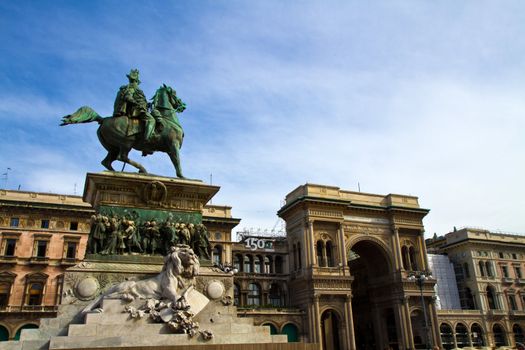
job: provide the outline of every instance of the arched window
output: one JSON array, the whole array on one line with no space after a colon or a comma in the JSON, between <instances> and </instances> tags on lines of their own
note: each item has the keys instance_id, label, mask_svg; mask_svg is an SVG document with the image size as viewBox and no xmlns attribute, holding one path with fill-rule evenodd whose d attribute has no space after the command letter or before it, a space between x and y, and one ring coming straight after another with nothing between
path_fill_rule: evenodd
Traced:
<instances>
[{"instance_id":1,"label":"arched window","mask_svg":"<svg viewBox=\"0 0 525 350\"><path fill-rule=\"evenodd\" d=\"M280 274L284 273L283 272L283 261L281 256L276 256L275 259L275 273Z\"/></svg>"},{"instance_id":2,"label":"arched window","mask_svg":"<svg viewBox=\"0 0 525 350\"><path fill-rule=\"evenodd\" d=\"M238 285L236 284L234 284L234 305L236 306L240 306L240 290Z\"/></svg>"},{"instance_id":3,"label":"arched window","mask_svg":"<svg viewBox=\"0 0 525 350\"><path fill-rule=\"evenodd\" d=\"M408 271L410 267L409 263L409 259L408 248L405 246L402 247L402 252L403 268Z\"/></svg>"},{"instance_id":4,"label":"arched window","mask_svg":"<svg viewBox=\"0 0 525 350\"><path fill-rule=\"evenodd\" d=\"M471 309L469 310L475 309L474 297L473 296L470 288L466 287L464 290L463 295L460 294L461 300L460 298L462 309Z\"/></svg>"},{"instance_id":5,"label":"arched window","mask_svg":"<svg viewBox=\"0 0 525 350\"><path fill-rule=\"evenodd\" d=\"M334 266L333 251L332 241L327 241L326 244L326 252L327 266L332 267Z\"/></svg>"},{"instance_id":6,"label":"arched window","mask_svg":"<svg viewBox=\"0 0 525 350\"><path fill-rule=\"evenodd\" d=\"M447 350L454 348L454 340L453 336L452 329L448 324L444 323L443 322L440 326L440 334L442 342L443 348Z\"/></svg>"},{"instance_id":7,"label":"arched window","mask_svg":"<svg viewBox=\"0 0 525 350\"><path fill-rule=\"evenodd\" d=\"M489 286L486 289L487 298L489 309L494 310L494 309L498 309L498 304L496 298L495 292L493 287Z\"/></svg>"},{"instance_id":8,"label":"arched window","mask_svg":"<svg viewBox=\"0 0 525 350\"><path fill-rule=\"evenodd\" d=\"M469 342L468 332L467 328L464 324L460 323L459 322L456 326L456 341L459 348L467 347L470 345Z\"/></svg>"},{"instance_id":9,"label":"arched window","mask_svg":"<svg viewBox=\"0 0 525 350\"><path fill-rule=\"evenodd\" d=\"M515 342L524 343L525 343L525 339L524 334L522 329L518 324L514 324L513 327L513 332L515 340Z\"/></svg>"},{"instance_id":10,"label":"arched window","mask_svg":"<svg viewBox=\"0 0 525 350\"><path fill-rule=\"evenodd\" d=\"M508 296L509 308L514 311L517 310L517 305L516 301L515 296L514 294L509 294Z\"/></svg>"},{"instance_id":11,"label":"arched window","mask_svg":"<svg viewBox=\"0 0 525 350\"><path fill-rule=\"evenodd\" d=\"M260 306L261 304L261 292L260 287L258 284L254 283L250 283L248 287L248 295L247 304L251 306Z\"/></svg>"},{"instance_id":12,"label":"arched window","mask_svg":"<svg viewBox=\"0 0 525 350\"><path fill-rule=\"evenodd\" d=\"M38 282L34 282L36 283L29 283L26 298L26 305L33 306L40 305L42 304L43 292L44 287L42 283Z\"/></svg>"},{"instance_id":13,"label":"arched window","mask_svg":"<svg viewBox=\"0 0 525 350\"><path fill-rule=\"evenodd\" d=\"M212 255L213 263L217 265L223 264L222 263L222 247L221 245L217 245L213 248L212 253Z\"/></svg>"},{"instance_id":14,"label":"arched window","mask_svg":"<svg viewBox=\"0 0 525 350\"><path fill-rule=\"evenodd\" d=\"M480 261L479 264L480 275L483 276L485 276L485 265L483 261Z\"/></svg>"},{"instance_id":15,"label":"arched window","mask_svg":"<svg viewBox=\"0 0 525 350\"><path fill-rule=\"evenodd\" d=\"M469 267L468 263L465 262L463 265L465 277L468 278L470 278L470 274Z\"/></svg>"},{"instance_id":16,"label":"arched window","mask_svg":"<svg viewBox=\"0 0 525 350\"><path fill-rule=\"evenodd\" d=\"M340 320L337 314L332 310L327 310L322 313L321 318L321 337L322 349L336 350L340 349L341 342L340 341Z\"/></svg>"},{"instance_id":17,"label":"arched window","mask_svg":"<svg viewBox=\"0 0 525 350\"><path fill-rule=\"evenodd\" d=\"M483 330L479 324L475 323L471 326L471 334L473 346L478 347L486 346L485 345L485 343L483 335Z\"/></svg>"},{"instance_id":18,"label":"arched window","mask_svg":"<svg viewBox=\"0 0 525 350\"><path fill-rule=\"evenodd\" d=\"M493 269L492 268L492 264L488 261L485 263L486 267L486 272L489 277L493 277L494 275Z\"/></svg>"},{"instance_id":19,"label":"arched window","mask_svg":"<svg viewBox=\"0 0 525 350\"><path fill-rule=\"evenodd\" d=\"M241 272L242 270L241 262L243 261L242 255L238 254L237 253L234 257L234 259L233 264L235 269L237 269L237 271Z\"/></svg>"},{"instance_id":20,"label":"arched window","mask_svg":"<svg viewBox=\"0 0 525 350\"><path fill-rule=\"evenodd\" d=\"M263 261L262 257L258 255L254 259L254 272L257 273L261 273L262 271L262 267Z\"/></svg>"},{"instance_id":21,"label":"arched window","mask_svg":"<svg viewBox=\"0 0 525 350\"><path fill-rule=\"evenodd\" d=\"M280 307L284 305L282 292L280 286L276 283L272 283L269 290L269 302L272 306L276 307Z\"/></svg>"},{"instance_id":22,"label":"arched window","mask_svg":"<svg viewBox=\"0 0 525 350\"><path fill-rule=\"evenodd\" d=\"M499 324L495 324L493 327L493 331L495 344L496 347L506 346L507 344L505 333L503 329Z\"/></svg>"},{"instance_id":23,"label":"arched window","mask_svg":"<svg viewBox=\"0 0 525 350\"><path fill-rule=\"evenodd\" d=\"M417 271L418 269L416 257L416 253L414 248L412 245L409 249L409 254L411 266L412 271Z\"/></svg>"},{"instance_id":24,"label":"arched window","mask_svg":"<svg viewBox=\"0 0 525 350\"><path fill-rule=\"evenodd\" d=\"M252 271L252 260L251 256L246 255L245 257L244 255L244 264L243 271L247 273L251 273Z\"/></svg>"},{"instance_id":25,"label":"arched window","mask_svg":"<svg viewBox=\"0 0 525 350\"><path fill-rule=\"evenodd\" d=\"M318 267L319 266L324 266L323 253L324 248L324 244L323 241L319 240L316 244L317 260Z\"/></svg>"},{"instance_id":26,"label":"arched window","mask_svg":"<svg viewBox=\"0 0 525 350\"><path fill-rule=\"evenodd\" d=\"M273 273L272 268L272 258L268 256L265 256L264 259L264 273L268 274Z\"/></svg>"}]
</instances>

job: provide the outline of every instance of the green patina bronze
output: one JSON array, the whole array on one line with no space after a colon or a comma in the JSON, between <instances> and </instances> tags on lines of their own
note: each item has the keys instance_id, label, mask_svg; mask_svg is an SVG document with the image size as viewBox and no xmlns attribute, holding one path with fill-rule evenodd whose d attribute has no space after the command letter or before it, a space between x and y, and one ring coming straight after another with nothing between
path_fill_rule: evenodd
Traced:
<instances>
[{"instance_id":1,"label":"green patina bronze","mask_svg":"<svg viewBox=\"0 0 525 350\"><path fill-rule=\"evenodd\" d=\"M129 83L121 87L116 95L113 116L104 118L87 106L79 108L75 113L63 117L61 125L96 122L100 124L97 133L99 140L108 153L101 163L107 169L113 171L112 163L116 160L129 164L138 169L140 173L147 173L146 169L139 163L129 159L128 155L131 149L141 150L144 156L152 154L157 150L168 154L175 168L177 177L184 178L181 169L179 151L183 141L184 133L176 114L183 112L187 106L176 96L175 90L164 84L156 91L151 103L147 103L145 96L140 88L139 71L135 69L128 74Z\"/></svg>"},{"instance_id":2,"label":"green patina bronze","mask_svg":"<svg viewBox=\"0 0 525 350\"><path fill-rule=\"evenodd\" d=\"M111 206L100 206L98 210L98 214L109 216L116 215L121 216L131 216L136 220L138 224L148 221L155 220L158 222L165 222L169 217L172 221L177 222L191 223L196 225L202 223L202 214L198 212L184 212L161 210L142 209Z\"/></svg>"}]
</instances>

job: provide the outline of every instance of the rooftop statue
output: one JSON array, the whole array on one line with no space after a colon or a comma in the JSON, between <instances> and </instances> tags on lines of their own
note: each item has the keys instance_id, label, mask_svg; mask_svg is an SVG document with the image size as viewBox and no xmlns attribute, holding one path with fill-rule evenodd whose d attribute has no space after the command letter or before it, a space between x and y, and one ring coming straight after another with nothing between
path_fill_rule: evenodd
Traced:
<instances>
[{"instance_id":1,"label":"rooftop statue","mask_svg":"<svg viewBox=\"0 0 525 350\"><path fill-rule=\"evenodd\" d=\"M132 148L142 151L143 156L149 155L156 151L167 152L175 168L177 177L184 178L180 164L179 150L182 145L184 134L176 113L184 112L186 106L177 96L175 90L164 84L157 90L149 104L143 92L139 87L140 82L138 69L134 69L127 75L129 83L120 88L115 99L113 116L104 118L87 106L80 107L75 113L63 117L61 125L96 122L100 124L97 133L99 140L108 153L101 163L107 170L114 171L112 164L116 159L131 165L138 169L140 173L147 173L146 169L139 163L129 159L128 155Z\"/></svg>"}]
</instances>

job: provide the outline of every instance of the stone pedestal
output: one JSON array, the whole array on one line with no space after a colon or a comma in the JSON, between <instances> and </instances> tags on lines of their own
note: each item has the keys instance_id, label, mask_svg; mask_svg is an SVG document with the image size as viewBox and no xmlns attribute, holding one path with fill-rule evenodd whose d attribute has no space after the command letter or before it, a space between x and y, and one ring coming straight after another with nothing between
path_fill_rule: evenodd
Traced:
<instances>
[{"instance_id":1,"label":"stone pedestal","mask_svg":"<svg viewBox=\"0 0 525 350\"><path fill-rule=\"evenodd\" d=\"M85 184L83 200L90 203L97 212L104 215L130 213L135 212L144 220L150 220L154 218L158 220L165 220L169 213L176 221L191 222L196 224L202 222L202 213L204 207L219 190L220 186L212 186L197 180L189 180L151 175L144 175L133 173L101 172L103 173L88 173Z\"/></svg>"}]
</instances>

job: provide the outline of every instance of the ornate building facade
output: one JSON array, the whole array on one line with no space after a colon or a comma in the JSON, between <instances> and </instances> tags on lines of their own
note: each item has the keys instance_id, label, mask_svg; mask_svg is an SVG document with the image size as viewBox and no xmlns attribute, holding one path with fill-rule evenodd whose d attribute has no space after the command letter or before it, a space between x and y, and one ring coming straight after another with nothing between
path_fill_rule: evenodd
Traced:
<instances>
[{"instance_id":1,"label":"ornate building facade","mask_svg":"<svg viewBox=\"0 0 525 350\"><path fill-rule=\"evenodd\" d=\"M524 331L525 327L525 236L496 233L481 229L465 228L426 241L429 252L440 254L446 254L454 269L459 298L460 309L446 309L438 310L439 327L444 349L471 347L515 347L517 343L525 343Z\"/></svg>"},{"instance_id":2,"label":"ornate building facade","mask_svg":"<svg viewBox=\"0 0 525 350\"><path fill-rule=\"evenodd\" d=\"M83 202L81 197L55 194L0 190L0 340L15 339L19 337L21 329L37 327L41 317L53 317L56 313L56 306L60 301L62 278L64 270L80 262L84 257L90 225L90 217L93 212L90 205Z\"/></svg>"}]
</instances>

